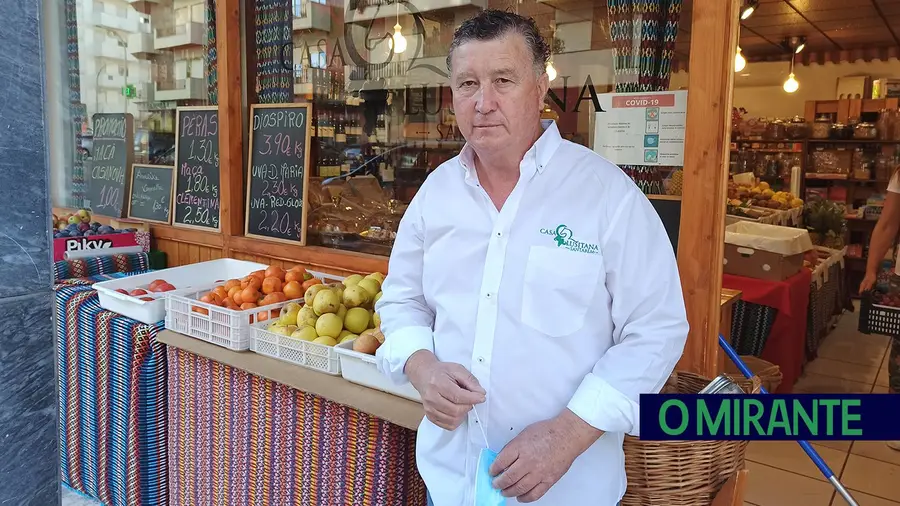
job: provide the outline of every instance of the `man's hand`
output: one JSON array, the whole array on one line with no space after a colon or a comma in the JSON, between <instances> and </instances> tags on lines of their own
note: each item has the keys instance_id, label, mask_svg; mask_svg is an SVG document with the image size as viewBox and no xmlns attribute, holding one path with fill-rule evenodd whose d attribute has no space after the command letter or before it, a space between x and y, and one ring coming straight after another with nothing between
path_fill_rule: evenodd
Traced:
<instances>
[{"instance_id":1,"label":"man's hand","mask_svg":"<svg viewBox=\"0 0 900 506\"><path fill-rule=\"evenodd\" d=\"M485 402L485 392L475 377L460 364L438 361L434 354L426 350L420 350L413 354L408 360L405 366L405 371L411 382L421 396L426 417L437 426L450 431L458 428L474 405Z\"/></svg>"},{"instance_id":2,"label":"man's hand","mask_svg":"<svg viewBox=\"0 0 900 506\"><path fill-rule=\"evenodd\" d=\"M568 470L576 458L594 443L604 433L589 425L566 408L562 414L553 419L539 422L528 427L505 446L490 468L491 475L495 476L494 487L501 490L504 496L517 498L519 502L526 503L533 502L541 498Z\"/></svg>"}]
</instances>

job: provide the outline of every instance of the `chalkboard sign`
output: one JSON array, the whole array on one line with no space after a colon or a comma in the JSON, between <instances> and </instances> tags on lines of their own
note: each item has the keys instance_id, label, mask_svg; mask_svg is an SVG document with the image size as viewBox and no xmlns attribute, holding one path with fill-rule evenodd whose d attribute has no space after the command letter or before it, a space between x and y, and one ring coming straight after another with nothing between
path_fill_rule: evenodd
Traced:
<instances>
[{"instance_id":1,"label":"chalkboard sign","mask_svg":"<svg viewBox=\"0 0 900 506\"><path fill-rule=\"evenodd\" d=\"M208 230L220 230L220 204L219 131L217 106L211 107L177 107L174 214L173 225Z\"/></svg>"},{"instance_id":2,"label":"chalkboard sign","mask_svg":"<svg viewBox=\"0 0 900 506\"><path fill-rule=\"evenodd\" d=\"M248 173L245 235L296 244L305 245L307 226L307 208L306 201L309 176L310 116L311 109L310 104L264 104L251 106L250 151L248 158Z\"/></svg>"},{"instance_id":3,"label":"chalkboard sign","mask_svg":"<svg viewBox=\"0 0 900 506\"><path fill-rule=\"evenodd\" d=\"M131 196L128 217L141 220L169 224L173 192L173 167L152 165L132 164Z\"/></svg>"},{"instance_id":4,"label":"chalkboard sign","mask_svg":"<svg viewBox=\"0 0 900 506\"><path fill-rule=\"evenodd\" d=\"M658 214L663 224L674 250L677 255L677 248L680 229L681 197L663 196L655 196L649 196L651 203Z\"/></svg>"},{"instance_id":5,"label":"chalkboard sign","mask_svg":"<svg viewBox=\"0 0 900 506\"><path fill-rule=\"evenodd\" d=\"M133 118L131 114L117 113L97 113L92 116L92 146L90 150L91 161L89 161L88 188L85 204L94 214L118 218L123 218L130 180L129 173L134 152L133 131Z\"/></svg>"}]
</instances>

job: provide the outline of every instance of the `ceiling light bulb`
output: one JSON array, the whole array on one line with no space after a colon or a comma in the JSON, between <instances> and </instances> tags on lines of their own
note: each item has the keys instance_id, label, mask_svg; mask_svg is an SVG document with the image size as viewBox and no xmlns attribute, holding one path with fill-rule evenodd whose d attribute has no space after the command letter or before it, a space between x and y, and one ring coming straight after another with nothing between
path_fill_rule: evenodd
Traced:
<instances>
[{"instance_id":1,"label":"ceiling light bulb","mask_svg":"<svg viewBox=\"0 0 900 506\"><path fill-rule=\"evenodd\" d=\"M553 67L552 62L548 62L546 66L546 72L550 81L553 81L557 76L557 72L555 68Z\"/></svg>"},{"instance_id":2,"label":"ceiling light bulb","mask_svg":"<svg viewBox=\"0 0 900 506\"><path fill-rule=\"evenodd\" d=\"M395 31L392 37L392 42L393 52L398 54L402 53L406 50L407 46L407 42L405 38L401 32L401 27L399 23L398 23L393 26Z\"/></svg>"},{"instance_id":3,"label":"ceiling light bulb","mask_svg":"<svg viewBox=\"0 0 900 506\"><path fill-rule=\"evenodd\" d=\"M805 47L805 43L800 43L795 50L795 54L799 54Z\"/></svg>"},{"instance_id":4,"label":"ceiling light bulb","mask_svg":"<svg viewBox=\"0 0 900 506\"><path fill-rule=\"evenodd\" d=\"M796 79L794 73L792 72L784 83L783 86L784 91L788 93L792 93L796 92L799 88L799 83Z\"/></svg>"},{"instance_id":5,"label":"ceiling light bulb","mask_svg":"<svg viewBox=\"0 0 900 506\"><path fill-rule=\"evenodd\" d=\"M749 18L755 11L759 4L758 0L749 0L746 4L741 13L741 20L745 20Z\"/></svg>"},{"instance_id":6,"label":"ceiling light bulb","mask_svg":"<svg viewBox=\"0 0 900 506\"><path fill-rule=\"evenodd\" d=\"M734 63L735 72L741 72L745 67L747 62L744 56L742 55L740 47L738 47L735 57L735 65Z\"/></svg>"}]
</instances>

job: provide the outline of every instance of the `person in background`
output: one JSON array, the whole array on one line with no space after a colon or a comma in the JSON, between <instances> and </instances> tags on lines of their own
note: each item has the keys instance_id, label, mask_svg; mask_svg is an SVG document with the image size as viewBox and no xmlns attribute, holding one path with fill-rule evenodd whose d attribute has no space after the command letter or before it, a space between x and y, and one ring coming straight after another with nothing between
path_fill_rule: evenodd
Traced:
<instances>
[{"instance_id":1,"label":"person in background","mask_svg":"<svg viewBox=\"0 0 900 506\"><path fill-rule=\"evenodd\" d=\"M521 504L614 506L626 490L623 445L624 434L639 434L639 395L660 392L682 354L689 327L673 248L654 208L621 169L588 149L562 139L555 122L540 120L550 82L545 71L550 51L532 19L507 12L486 9L457 29L448 56L454 111L466 144L458 156L440 165L426 180L401 219L378 309L386 340L377 353L378 368L396 383L410 382L422 396L425 415L417 434L416 462L435 506L473 505L478 457L485 445L499 454L490 469L494 487Z\"/></svg>"},{"instance_id":2,"label":"person in background","mask_svg":"<svg viewBox=\"0 0 900 506\"><path fill-rule=\"evenodd\" d=\"M900 168L897 168L888 185L885 203L870 240L865 276L859 287L860 294L871 290L875 287L880 269L885 256L894 244L900 225ZM889 383L889 393L900 394L900 336L894 336L891 340L888 363ZM900 276L900 256L895 256L894 276ZM886 443L891 448L900 452L900 440ZM900 255L900 247L895 247L895 255Z\"/></svg>"}]
</instances>

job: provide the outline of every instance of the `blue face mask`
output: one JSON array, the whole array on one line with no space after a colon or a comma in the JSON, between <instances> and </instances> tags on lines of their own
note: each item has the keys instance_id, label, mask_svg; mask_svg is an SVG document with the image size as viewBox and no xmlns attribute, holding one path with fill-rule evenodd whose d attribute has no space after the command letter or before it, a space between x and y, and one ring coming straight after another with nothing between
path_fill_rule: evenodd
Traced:
<instances>
[{"instance_id":1,"label":"blue face mask","mask_svg":"<svg viewBox=\"0 0 900 506\"><path fill-rule=\"evenodd\" d=\"M500 490L493 487L492 483L494 478L490 474L490 468L498 454L490 449L486 448L480 451L476 473L475 495L474 506L504 506L506 503L506 499L502 494Z\"/></svg>"}]
</instances>

